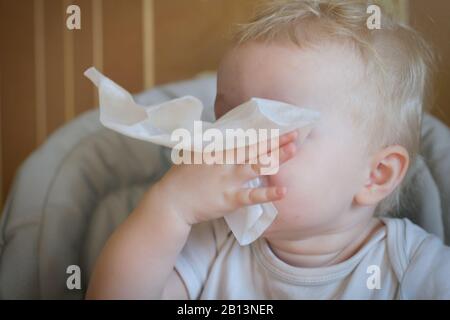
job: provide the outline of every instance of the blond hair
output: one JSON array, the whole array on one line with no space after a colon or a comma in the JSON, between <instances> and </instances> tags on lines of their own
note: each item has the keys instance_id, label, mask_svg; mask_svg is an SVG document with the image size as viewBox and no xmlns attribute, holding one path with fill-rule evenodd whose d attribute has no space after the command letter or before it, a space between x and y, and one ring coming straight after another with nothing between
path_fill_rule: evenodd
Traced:
<instances>
[{"instance_id":1,"label":"blond hair","mask_svg":"<svg viewBox=\"0 0 450 320\"><path fill-rule=\"evenodd\" d=\"M366 66L364 85L370 87L370 94L375 95L375 103L371 105L365 100L364 105L357 108L356 124L368 132L368 151L372 152L389 145L401 145L408 150L411 165L420 149L421 125L423 113L429 103L431 82L431 71L433 64L433 53L429 46L419 34L411 28L395 20L385 12L380 4L373 1L351 0L272 0L264 3L249 23L238 25L233 36L234 45L240 45L252 41L290 41L300 47L319 45L323 41L340 41L350 45L359 52ZM400 186L377 206L376 214L380 215L394 210L399 211ZM377 4L381 10L381 29L368 29L367 22L370 16L366 9L373 4Z\"/></svg>"}]
</instances>

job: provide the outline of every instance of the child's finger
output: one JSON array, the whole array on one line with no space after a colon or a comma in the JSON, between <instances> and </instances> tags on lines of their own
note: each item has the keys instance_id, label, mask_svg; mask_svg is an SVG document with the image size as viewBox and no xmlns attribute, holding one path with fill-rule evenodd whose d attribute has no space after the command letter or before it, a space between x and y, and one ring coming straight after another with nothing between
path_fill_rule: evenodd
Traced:
<instances>
[{"instance_id":1,"label":"child's finger","mask_svg":"<svg viewBox=\"0 0 450 320\"><path fill-rule=\"evenodd\" d=\"M285 195L287 191L285 187L262 187L260 188L253 188L243 189L239 190L236 194L236 201L238 206L242 206L251 205L268 202L275 201L282 199Z\"/></svg>"},{"instance_id":2,"label":"child's finger","mask_svg":"<svg viewBox=\"0 0 450 320\"><path fill-rule=\"evenodd\" d=\"M295 141L298 137L298 132L296 131L292 131L283 135L266 141L262 141L257 144L258 150L254 153L249 154L252 155L257 155L253 157L249 157L249 159L252 159L271 152L272 151L280 148L287 144ZM268 145L263 145L266 144Z\"/></svg>"},{"instance_id":3,"label":"child's finger","mask_svg":"<svg viewBox=\"0 0 450 320\"><path fill-rule=\"evenodd\" d=\"M283 146L279 149L279 165L283 164L284 163L294 157L297 150L296 146L294 142L291 142ZM272 154L267 155L270 157L271 155Z\"/></svg>"},{"instance_id":4,"label":"child's finger","mask_svg":"<svg viewBox=\"0 0 450 320\"><path fill-rule=\"evenodd\" d=\"M270 159L267 157L277 156L271 153L271 154L260 156L257 163L253 164L244 164L239 168L240 172L239 173L242 178L247 181L255 178L261 175L261 167L279 166L294 157L297 149L295 143L291 142L284 145L277 151L279 152L278 159L278 163L274 163L275 159ZM262 158L263 156L268 158L264 160L270 160L266 166Z\"/></svg>"},{"instance_id":5,"label":"child's finger","mask_svg":"<svg viewBox=\"0 0 450 320\"><path fill-rule=\"evenodd\" d=\"M256 143L251 145L236 149L228 150L227 153L230 153L229 157L236 159L236 163L246 163L257 158L257 157L261 155L266 154L271 151L296 140L298 136L298 131L292 131L281 136Z\"/></svg>"},{"instance_id":6,"label":"child's finger","mask_svg":"<svg viewBox=\"0 0 450 320\"><path fill-rule=\"evenodd\" d=\"M288 143L295 141L298 137L298 131L295 130L285 134L279 137L279 145L280 147Z\"/></svg>"}]
</instances>

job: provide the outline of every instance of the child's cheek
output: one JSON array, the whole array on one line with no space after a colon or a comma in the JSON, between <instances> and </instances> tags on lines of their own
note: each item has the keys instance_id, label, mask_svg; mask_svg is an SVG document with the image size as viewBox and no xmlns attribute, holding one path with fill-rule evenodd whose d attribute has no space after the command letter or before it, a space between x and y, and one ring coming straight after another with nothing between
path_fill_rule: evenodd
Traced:
<instances>
[{"instance_id":1,"label":"child's cheek","mask_svg":"<svg viewBox=\"0 0 450 320\"><path fill-rule=\"evenodd\" d=\"M296 181L299 182L296 177L298 173L299 166L301 166L301 156L297 153L294 157L287 162L281 165L277 173L273 175L267 176L266 177L267 182L269 186L281 186L290 188L294 185Z\"/></svg>"},{"instance_id":2,"label":"child's cheek","mask_svg":"<svg viewBox=\"0 0 450 320\"><path fill-rule=\"evenodd\" d=\"M265 176L264 178L268 186L286 186L286 178L284 172L284 167L280 167L279 172L274 175Z\"/></svg>"}]
</instances>

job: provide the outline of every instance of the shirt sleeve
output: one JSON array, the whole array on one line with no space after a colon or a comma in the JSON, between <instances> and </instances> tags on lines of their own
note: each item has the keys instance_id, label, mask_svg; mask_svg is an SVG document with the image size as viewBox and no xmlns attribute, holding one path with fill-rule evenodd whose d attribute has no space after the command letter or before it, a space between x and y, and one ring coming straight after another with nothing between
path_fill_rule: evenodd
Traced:
<instances>
[{"instance_id":1,"label":"shirt sleeve","mask_svg":"<svg viewBox=\"0 0 450 320\"><path fill-rule=\"evenodd\" d=\"M221 248L227 239L231 236L231 232L223 219L220 219L210 222L201 223L193 226L186 243L176 261L175 268L179 274L187 290L190 299L198 299L209 274L209 272Z\"/></svg>"},{"instance_id":2,"label":"shirt sleeve","mask_svg":"<svg viewBox=\"0 0 450 320\"><path fill-rule=\"evenodd\" d=\"M406 226L406 229L410 228L412 232L406 232L405 236L410 238L406 242L410 248L414 246L414 250L409 250L406 255L410 258L401 283L401 297L405 299L450 299L450 247L444 245L442 240L428 233L409 222L410 226ZM415 241L411 238L411 234L416 239L420 241Z\"/></svg>"}]
</instances>

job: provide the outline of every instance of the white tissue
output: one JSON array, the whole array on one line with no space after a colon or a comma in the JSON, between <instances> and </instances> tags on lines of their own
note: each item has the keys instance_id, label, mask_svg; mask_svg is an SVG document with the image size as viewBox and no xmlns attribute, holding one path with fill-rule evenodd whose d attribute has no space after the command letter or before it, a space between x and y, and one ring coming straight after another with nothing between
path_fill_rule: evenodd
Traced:
<instances>
[{"instance_id":1,"label":"white tissue","mask_svg":"<svg viewBox=\"0 0 450 320\"><path fill-rule=\"evenodd\" d=\"M103 125L122 134L172 148L179 143L171 139L172 130L183 128L190 132L194 142L194 121L200 121L203 108L201 101L194 97L188 96L183 97L152 106L142 106L135 103L130 93L91 67L83 73L99 88L100 121ZM277 101L257 98L253 98L248 101L234 108L218 120L213 123L202 121L203 130L214 128L224 133L226 129L279 129L279 135L295 130L299 131L299 144L306 138L319 116L318 112L310 109L306 109ZM273 202L264 204L248 206L226 215L225 219L240 245L246 245L257 239L270 225L278 214ZM262 184L262 180L258 178L247 183L251 187L256 187ZM237 147L247 145L249 141L237 139ZM182 149L190 149L188 146Z\"/></svg>"}]
</instances>

